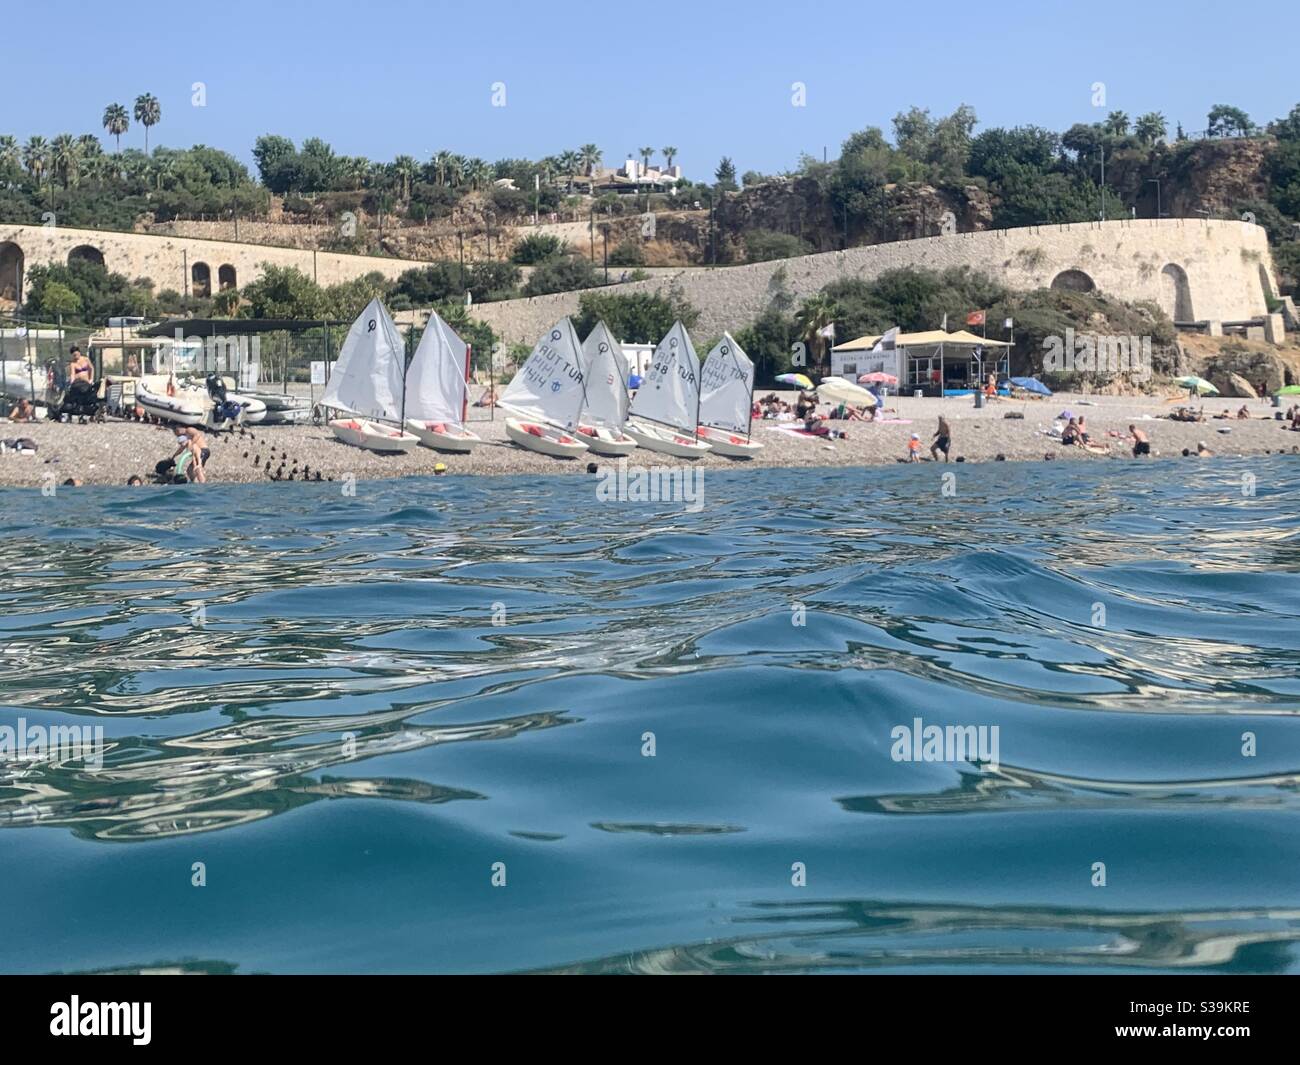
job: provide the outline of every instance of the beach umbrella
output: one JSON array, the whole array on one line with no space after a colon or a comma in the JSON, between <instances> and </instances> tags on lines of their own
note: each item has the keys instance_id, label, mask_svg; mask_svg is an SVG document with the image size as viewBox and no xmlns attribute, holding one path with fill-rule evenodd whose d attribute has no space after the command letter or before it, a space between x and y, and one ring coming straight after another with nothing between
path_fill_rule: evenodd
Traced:
<instances>
[{"instance_id":1,"label":"beach umbrella","mask_svg":"<svg viewBox=\"0 0 1300 1065\"><path fill-rule=\"evenodd\" d=\"M897 377L893 375L879 371L859 375L858 382L861 384L873 383L890 385L892 386L897 385L898 381Z\"/></svg>"},{"instance_id":2,"label":"beach umbrella","mask_svg":"<svg viewBox=\"0 0 1300 1065\"><path fill-rule=\"evenodd\" d=\"M785 384L802 389L810 389L814 386L812 380L806 376L800 373L788 373L775 376L775 380L780 383Z\"/></svg>"},{"instance_id":3,"label":"beach umbrella","mask_svg":"<svg viewBox=\"0 0 1300 1065\"><path fill-rule=\"evenodd\" d=\"M825 377L817 388L819 398L827 400L861 406L874 407L877 401L872 393L858 385L837 377Z\"/></svg>"},{"instance_id":4,"label":"beach umbrella","mask_svg":"<svg viewBox=\"0 0 1300 1065\"><path fill-rule=\"evenodd\" d=\"M1012 377L1010 380L1011 385L1029 392L1045 396L1051 396L1053 393L1049 388L1036 378L1032 377Z\"/></svg>"},{"instance_id":5,"label":"beach umbrella","mask_svg":"<svg viewBox=\"0 0 1300 1065\"><path fill-rule=\"evenodd\" d=\"M1287 385L1276 390L1271 394L1276 396L1293 395L1300 395L1300 385Z\"/></svg>"},{"instance_id":6,"label":"beach umbrella","mask_svg":"<svg viewBox=\"0 0 1300 1065\"><path fill-rule=\"evenodd\" d=\"M1176 379L1175 383L1183 387L1202 395L1218 394L1219 390L1207 380L1196 375L1187 375Z\"/></svg>"}]
</instances>

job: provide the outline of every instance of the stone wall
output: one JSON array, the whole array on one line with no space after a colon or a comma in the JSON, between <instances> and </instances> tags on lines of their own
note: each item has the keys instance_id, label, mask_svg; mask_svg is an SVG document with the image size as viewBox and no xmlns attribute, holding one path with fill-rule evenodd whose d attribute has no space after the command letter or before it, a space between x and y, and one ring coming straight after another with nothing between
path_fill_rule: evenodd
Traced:
<instances>
[{"instance_id":1,"label":"stone wall","mask_svg":"<svg viewBox=\"0 0 1300 1065\"><path fill-rule=\"evenodd\" d=\"M393 279L405 270L426 265L423 261L336 253L178 236L163 236L57 227L0 224L0 297L13 297L15 246L20 250L23 275L34 266L67 262L71 253L99 259L107 269L130 278L149 277L157 288L201 293L202 267L206 267L211 293L222 289L222 267L230 268L225 275L238 288L261 276L263 263L296 267L323 285L348 281L375 270Z\"/></svg>"},{"instance_id":2,"label":"stone wall","mask_svg":"<svg viewBox=\"0 0 1300 1065\"><path fill-rule=\"evenodd\" d=\"M1266 313L1262 269L1275 291L1276 281L1264 229L1236 221L1177 219L1140 219L961 233L850 249L785 260L721 268L686 268L644 281L618 285L611 292L664 291L674 283L701 313L696 332L705 339L746 326L764 311L784 272L784 285L800 300L835 280L854 278L870 279L889 269L908 266L939 270L963 265L989 274L1017 291L1072 283L1095 288L1128 301L1153 301L1177 320L1238 320ZM577 312L580 293L575 292L478 305L473 312L508 342L530 342L558 318Z\"/></svg>"}]
</instances>

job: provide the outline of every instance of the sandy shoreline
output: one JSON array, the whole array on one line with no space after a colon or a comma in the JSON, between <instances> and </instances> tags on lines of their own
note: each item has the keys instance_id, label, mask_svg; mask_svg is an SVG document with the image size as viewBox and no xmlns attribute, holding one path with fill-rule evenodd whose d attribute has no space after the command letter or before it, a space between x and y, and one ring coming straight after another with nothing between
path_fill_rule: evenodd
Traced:
<instances>
[{"instance_id":1,"label":"sandy shoreline","mask_svg":"<svg viewBox=\"0 0 1300 1065\"><path fill-rule=\"evenodd\" d=\"M1009 461L1042 461L1049 452L1055 459L1095 462L1111 458L1131 461L1126 429L1131 422L1149 433L1155 458L1177 458L1203 440L1216 455L1246 455L1300 451L1300 434L1284 430L1268 401L1247 401L1251 420L1213 420L1212 415L1241 407L1242 400L1206 400L1204 423L1176 423L1163 418L1175 405L1145 398L1062 395L1039 401L999 401L977 410L970 398L937 399L891 398L890 403L909 424L831 422L849 435L841 440L810 439L772 430L773 422L755 422L754 438L765 445L759 457L743 462L711 454L693 463L638 449L629 461L639 466L694 465L709 469L762 466L795 468L891 465L904 456L911 432L919 433L926 456L941 412L953 429L952 457L972 462L993 461L1000 452ZM270 480L283 464L284 479L309 477L365 479L429 475L440 461L452 475L556 474L584 472L589 461L603 466L617 460L593 454L576 461L557 460L524 450L506 440L501 416L494 420L471 421L470 427L486 440L471 455L446 455L422 447L406 456L381 456L339 443L327 428L307 426L248 427L244 434L209 434L213 454L208 465L209 483L252 483ZM174 447L172 433L163 427L110 420L102 425L0 423L0 440L28 436L40 445L36 455L0 454L0 486L35 486L74 477L87 484L123 484L132 473L149 478L155 462L168 456ZM1104 457L1066 446L1043 434L1059 412L1085 413L1092 439L1109 449ZM1024 413L1024 420L1006 420L1009 410Z\"/></svg>"}]
</instances>

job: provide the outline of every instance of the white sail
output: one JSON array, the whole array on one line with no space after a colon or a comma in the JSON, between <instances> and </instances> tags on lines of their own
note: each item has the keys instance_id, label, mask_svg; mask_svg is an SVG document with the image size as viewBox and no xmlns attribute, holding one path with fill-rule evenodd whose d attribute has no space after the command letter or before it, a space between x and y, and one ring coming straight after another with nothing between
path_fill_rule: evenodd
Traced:
<instances>
[{"instance_id":1,"label":"white sail","mask_svg":"<svg viewBox=\"0 0 1300 1065\"><path fill-rule=\"evenodd\" d=\"M619 344L614 338L603 321L599 321L583 343L586 375L586 407L582 417L583 422L592 426L616 429L621 427L628 418L629 400L627 385L629 369L627 360Z\"/></svg>"},{"instance_id":2,"label":"white sail","mask_svg":"<svg viewBox=\"0 0 1300 1065\"><path fill-rule=\"evenodd\" d=\"M751 425L754 370L752 362L728 332L706 357L701 373L701 392L699 418L701 424L737 433L749 433Z\"/></svg>"},{"instance_id":3,"label":"white sail","mask_svg":"<svg viewBox=\"0 0 1300 1065\"><path fill-rule=\"evenodd\" d=\"M375 298L352 325L340 351L321 401L324 406L342 409L361 416L397 421L401 418L405 359L403 342L395 324L380 301Z\"/></svg>"},{"instance_id":4,"label":"white sail","mask_svg":"<svg viewBox=\"0 0 1300 1065\"><path fill-rule=\"evenodd\" d=\"M655 348L650 367L641 386L631 403L630 414L679 429L693 437L697 428L700 370L699 360L683 325L678 320Z\"/></svg>"},{"instance_id":5,"label":"white sail","mask_svg":"<svg viewBox=\"0 0 1300 1065\"><path fill-rule=\"evenodd\" d=\"M513 378L502 395L501 404L529 418L550 423L571 431L576 429L585 400L585 363L575 330L569 318L564 317L541 337L526 361Z\"/></svg>"},{"instance_id":6,"label":"white sail","mask_svg":"<svg viewBox=\"0 0 1300 1065\"><path fill-rule=\"evenodd\" d=\"M467 346L435 311L430 317L407 372L406 381L406 416L411 419L459 426L463 424L463 411L467 392L466 377Z\"/></svg>"}]
</instances>

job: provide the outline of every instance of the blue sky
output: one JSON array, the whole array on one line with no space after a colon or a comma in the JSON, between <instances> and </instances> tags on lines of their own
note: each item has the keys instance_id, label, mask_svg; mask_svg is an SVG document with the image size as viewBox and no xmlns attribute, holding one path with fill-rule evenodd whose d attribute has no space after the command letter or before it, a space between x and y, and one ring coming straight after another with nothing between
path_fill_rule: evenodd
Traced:
<instances>
[{"instance_id":1,"label":"blue sky","mask_svg":"<svg viewBox=\"0 0 1300 1065\"><path fill-rule=\"evenodd\" d=\"M325 137L339 153L386 159L405 152L422 159L441 148L493 160L507 156L536 157L594 141L610 164L642 145L675 145L689 176L710 175L721 155L731 155L739 168L773 172L795 166L802 151L833 156L847 133L871 124L889 131L891 116L914 103L943 114L964 101L974 106L982 126L1036 123L1060 130L1120 108L1132 116L1154 109L1196 131L1215 102L1242 106L1258 123L1284 114L1300 100L1300 85L1274 34L1295 23L1293 4L1126 3L856 3L849 0L737 0L724 3L545 2L412 3L401 0L195 3L55 1L11 6L5 15L5 82L30 88L7 98L0 131L19 135L97 132L104 105L152 91L161 101L163 122L151 132L151 145L213 144L249 161L252 142L261 133ZM792 83L806 84L807 107L791 106ZM191 106L191 85L206 84L206 107ZM505 83L506 107L492 107L492 84ZM1093 82L1106 86L1106 107L1092 107ZM122 144L141 147L142 133L134 124Z\"/></svg>"}]
</instances>

